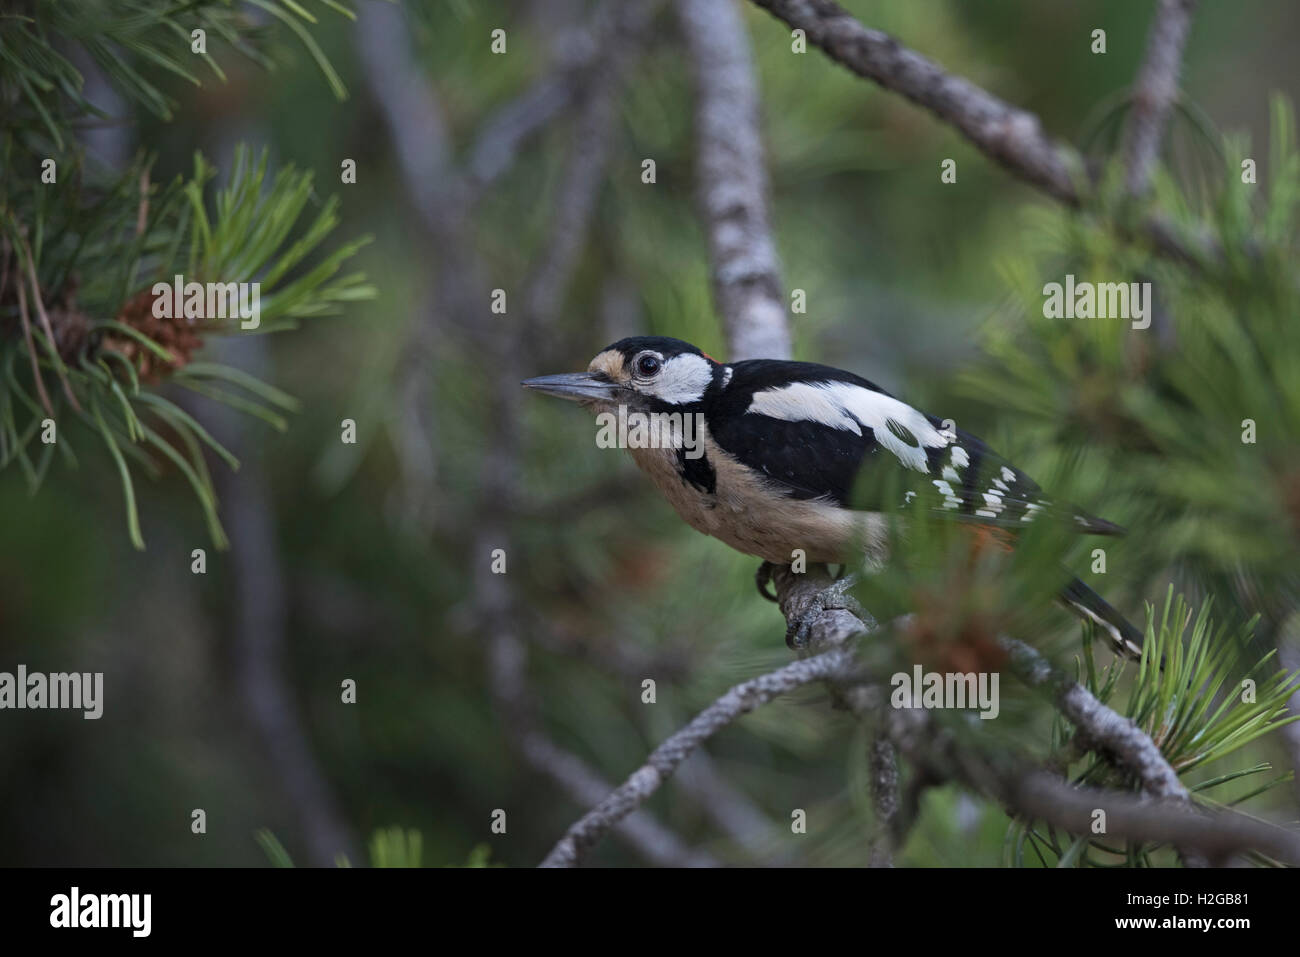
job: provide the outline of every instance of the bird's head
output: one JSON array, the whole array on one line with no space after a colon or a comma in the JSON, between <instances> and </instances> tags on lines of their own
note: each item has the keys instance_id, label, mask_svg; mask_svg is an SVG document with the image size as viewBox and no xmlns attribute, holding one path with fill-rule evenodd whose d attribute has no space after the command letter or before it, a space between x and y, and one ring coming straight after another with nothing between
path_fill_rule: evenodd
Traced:
<instances>
[{"instance_id":1,"label":"bird's head","mask_svg":"<svg viewBox=\"0 0 1300 957\"><path fill-rule=\"evenodd\" d=\"M690 343L667 337L634 337L621 340L605 348L592 359L586 372L541 376L523 381L522 386L547 394L578 402L596 411L607 411L622 405L633 411L680 411L700 401L723 367Z\"/></svg>"}]
</instances>

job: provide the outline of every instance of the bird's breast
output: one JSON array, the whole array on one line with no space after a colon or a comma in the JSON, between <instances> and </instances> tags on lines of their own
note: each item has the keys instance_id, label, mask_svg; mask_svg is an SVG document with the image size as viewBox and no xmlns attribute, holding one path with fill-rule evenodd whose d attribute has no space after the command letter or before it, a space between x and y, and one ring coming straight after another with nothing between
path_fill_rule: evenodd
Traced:
<instances>
[{"instance_id":1,"label":"bird's breast","mask_svg":"<svg viewBox=\"0 0 1300 957\"><path fill-rule=\"evenodd\" d=\"M777 563L790 564L801 552L807 562L837 562L855 553L855 539L871 554L883 544L884 522L878 514L850 511L827 500L791 498L776 482L748 468L714 442L705 429L696 456L687 455L682 448L629 448L635 462L648 476L678 514L696 530L719 539L739 551Z\"/></svg>"}]
</instances>

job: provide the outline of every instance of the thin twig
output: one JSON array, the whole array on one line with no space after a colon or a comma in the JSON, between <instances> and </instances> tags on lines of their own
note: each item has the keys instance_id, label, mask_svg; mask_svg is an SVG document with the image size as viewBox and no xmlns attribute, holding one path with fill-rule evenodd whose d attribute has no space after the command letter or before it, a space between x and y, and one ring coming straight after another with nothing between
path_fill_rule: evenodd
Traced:
<instances>
[{"instance_id":1,"label":"thin twig","mask_svg":"<svg viewBox=\"0 0 1300 957\"><path fill-rule=\"evenodd\" d=\"M1220 811L1197 808L1175 800L1153 801L1121 792L1071 786L1047 772L1035 771L1011 780L1003 794L1004 801L1028 817L1048 821L1075 835L1092 835L1098 809L1105 812L1105 835L1128 840L1169 844L1221 866L1247 851L1258 850L1283 863L1300 866L1300 834L1231 810Z\"/></svg>"},{"instance_id":2,"label":"thin twig","mask_svg":"<svg viewBox=\"0 0 1300 957\"><path fill-rule=\"evenodd\" d=\"M507 172L514 164L523 146L569 107L578 88L575 78L582 74L596 50L594 43L586 47L586 54L580 68L575 69L568 63L562 71L542 77L523 93L496 110L483 125L481 131L470 150L465 169L470 188L476 196Z\"/></svg>"},{"instance_id":3,"label":"thin twig","mask_svg":"<svg viewBox=\"0 0 1300 957\"><path fill-rule=\"evenodd\" d=\"M433 246L438 269L438 305L417 321L401 376L404 400L404 473L425 486L437 462L422 450L433 425L427 421L430 346L437 341L438 316L478 317L488 301L485 265L477 255L467 216L481 187L505 171L521 143L570 103L577 92L576 77L590 66L589 58L565 67L566 74L519 101L520 107L494 120L473 153L469 173L455 167L441 104L410 53L399 8L375 3L363 15L357 43L373 97L382 109L413 204ZM499 324L474 323L468 328L495 374L487 404L494 441L481 466L482 503L475 526L476 573L474 599L476 616L488 640L489 676L497 707L510 740L531 767L550 778L580 804L595 803L610 787L587 763L557 745L540 730L526 679L527 647L516 630L517 604L504 578L489 571L491 550L500 548L513 555L506 515L517 514L514 482L520 451L518 391L524 332ZM708 855L688 848L680 838L645 813L623 823L618 834L649 861L663 865L709 866L718 863ZM566 286L590 216L590 199L581 197L561 207L569 214L561 224L570 231L562 255L552 262L547 277L559 291ZM604 91L594 91L602 111L587 124L607 124L614 111ZM603 165L603 157L593 166L584 153L569 181ZM606 4L599 23L616 22ZM609 52L592 40L592 56Z\"/></svg>"},{"instance_id":4,"label":"thin twig","mask_svg":"<svg viewBox=\"0 0 1300 957\"><path fill-rule=\"evenodd\" d=\"M1144 791L1155 797L1188 801L1189 793L1170 764L1153 740L1131 720L1123 717L1102 703L1084 687L1056 669L1038 652L1019 641L1003 637L1000 643L1007 651L1017 672L1030 686L1049 690L1059 710L1080 731L1085 746L1111 755L1138 779Z\"/></svg>"},{"instance_id":5,"label":"thin twig","mask_svg":"<svg viewBox=\"0 0 1300 957\"><path fill-rule=\"evenodd\" d=\"M1172 766L1156 744L1133 720L1123 717L1102 703L1084 687L1050 665L1037 651L1014 639L1004 638L999 642L1008 652L1017 671L1031 686L1049 689L1059 711L1075 725L1083 747L1105 754L1134 774L1146 794L1190 806L1190 794ZM1179 846L1179 855L1185 865L1199 867L1208 863L1195 851Z\"/></svg>"},{"instance_id":6,"label":"thin twig","mask_svg":"<svg viewBox=\"0 0 1300 957\"><path fill-rule=\"evenodd\" d=\"M1071 207L1081 206L1090 183L1083 159L1075 150L1046 136L1036 115L1007 103L966 79L951 74L924 56L909 49L888 34L864 26L832 0L752 0L790 26L804 31L808 41L850 70L912 100L958 130L984 154L1055 199ZM1160 215L1152 214L1143 219L1137 228L1119 228L1123 237L1146 242L1160 255L1198 268L1223 262L1223 250L1209 230L1184 231Z\"/></svg>"},{"instance_id":7,"label":"thin twig","mask_svg":"<svg viewBox=\"0 0 1300 957\"><path fill-rule=\"evenodd\" d=\"M528 731L521 738L521 749L530 765L560 785L579 806L593 806L611 791L611 785L585 762L570 752L560 748L547 736L535 731ZM692 849L648 812L640 810L621 821L617 830L620 837L652 863L672 867L717 867L720 863L707 853Z\"/></svg>"},{"instance_id":8,"label":"thin twig","mask_svg":"<svg viewBox=\"0 0 1300 957\"><path fill-rule=\"evenodd\" d=\"M777 670L734 686L682 729L671 736L652 752L642 767L571 827L542 862L542 867L572 867L617 823L644 803L701 743L745 714L781 695L808 684L845 673L853 664L852 654L844 650L833 650L814 657L794 662Z\"/></svg>"},{"instance_id":9,"label":"thin twig","mask_svg":"<svg viewBox=\"0 0 1300 957\"><path fill-rule=\"evenodd\" d=\"M643 0L633 3L616 0L601 5L589 21L567 31L558 45L558 63L520 95L495 111L482 126L469 152L464 171L467 201L472 204L488 186L507 172L516 161L524 145L583 97L599 93L613 74L620 74L627 68L619 57L628 38L638 39L647 21L657 10L663 0Z\"/></svg>"},{"instance_id":10,"label":"thin twig","mask_svg":"<svg viewBox=\"0 0 1300 957\"><path fill-rule=\"evenodd\" d=\"M1190 807L1190 795L1170 764L1149 736L1133 723L1100 702L1085 688L1054 669L1037 651L1011 638L1000 642L1010 655L1014 667L1030 686L1049 690L1058 709L1074 724L1083 743L1129 769L1138 778L1146 795ZM830 585L829 573L819 566L811 566L804 574L794 574L788 566L779 566L772 577L783 612L791 620L807 615L811 606L815 611L810 630L812 647L845 647L870 628L845 608L821 608L813 600ZM870 705L869 690L858 682L843 682L831 681L832 690L841 704L861 715ZM1194 867L1205 863L1195 845L1190 848L1179 846L1184 863ZM984 791L998 787L990 778L981 778Z\"/></svg>"},{"instance_id":11,"label":"thin twig","mask_svg":"<svg viewBox=\"0 0 1300 957\"><path fill-rule=\"evenodd\" d=\"M1178 848L1185 863L1211 862L1220 867L1246 851L1257 850L1283 863L1300 863L1300 834L1229 809L1216 810L1200 807L1173 797L1158 798L1121 791L1073 786L1054 773L957 746L951 734L936 733L929 711L915 709L889 710L889 736L908 760L932 780L956 779L1029 820L1040 820L1077 836L1093 835L1100 824L1105 836L1140 842L1166 844Z\"/></svg>"},{"instance_id":12,"label":"thin twig","mask_svg":"<svg viewBox=\"0 0 1300 957\"><path fill-rule=\"evenodd\" d=\"M693 798L718 828L753 856L770 855L772 848L771 836L778 833L776 824L744 792L733 786L703 747L678 770L676 778L679 787Z\"/></svg>"},{"instance_id":13,"label":"thin twig","mask_svg":"<svg viewBox=\"0 0 1300 957\"><path fill-rule=\"evenodd\" d=\"M286 597L287 575L279 539L276 506L266 468L254 450L256 446L247 418L222 403L210 403L194 410L217 439L244 461L238 473L223 468L214 475L229 532L231 582L227 596L230 650L243 713L265 752L268 766L299 826L311 866L329 867L343 854L355 861L359 851L339 799L316 754L308 728L304 725L302 704L292 684L287 666L289 614ZM266 337L245 336L222 339L212 345L220 359L257 374L269 363Z\"/></svg>"},{"instance_id":14,"label":"thin twig","mask_svg":"<svg viewBox=\"0 0 1300 957\"><path fill-rule=\"evenodd\" d=\"M872 797L878 831L872 847L870 862L872 867L892 867L895 835L895 820L900 810L899 779L896 749L886 736L879 735L870 742L869 769Z\"/></svg>"},{"instance_id":15,"label":"thin twig","mask_svg":"<svg viewBox=\"0 0 1300 957\"><path fill-rule=\"evenodd\" d=\"M511 743L534 770L555 782L580 806L591 806L611 791L611 786L592 768L575 755L559 747L539 727L537 710L528 686L527 668L528 648L515 629L515 603L504 576L491 573L485 548L508 546L504 526L489 518L484 524L485 532L478 545L474 593L476 610L488 640L488 671L493 697ZM648 861L663 866L717 866L717 862L708 855L689 848L676 834L656 821L647 811L621 822L616 834Z\"/></svg>"},{"instance_id":16,"label":"thin twig","mask_svg":"<svg viewBox=\"0 0 1300 957\"><path fill-rule=\"evenodd\" d=\"M1122 148L1126 166L1126 188L1131 197L1139 197L1146 193L1172 108L1178 95L1178 78L1186 41L1196 0L1159 0L1148 36L1145 57L1133 88L1131 109L1126 122Z\"/></svg>"},{"instance_id":17,"label":"thin twig","mask_svg":"<svg viewBox=\"0 0 1300 957\"><path fill-rule=\"evenodd\" d=\"M824 50L830 57L856 73L912 100L964 134L979 150L1057 199L1074 206L1079 200L1077 187L1083 168L1079 158L1068 148L1051 140L1043 131L1038 117L1000 99L962 77L955 76L921 54L907 48L887 33L866 27L831 0L753 0L775 16L806 33L808 42Z\"/></svg>"},{"instance_id":18,"label":"thin twig","mask_svg":"<svg viewBox=\"0 0 1300 957\"><path fill-rule=\"evenodd\" d=\"M558 190L548 235L539 263L526 283L524 300L531 334L549 335L589 233L593 213L611 151L619 98L624 78L637 61L638 50L645 37L646 28L659 5L659 0L639 0L619 4L612 26L601 31L606 37L600 57L588 68L589 82L577 108L571 139L570 153ZM608 5L601 7L602 13L611 9Z\"/></svg>"},{"instance_id":19,"label":"thin twig","mask_svg":"<svg viewBox=\"0 0 1300 957\"><path fill-rule=\"evenodd\" d=\"M28 310L25 290L26 280L20 273L17 278L16 287L20 318L26 347L29 356L34 381L42 406L51 418L54 414L53 407L42 378Z\"/></svg>"},{"instance_id":20,"label":"thin twig","mask_svg":"<svg viewBox=\"0 0 1300 957\"><path fill-rule=\"evenodd\" d=\"M81 408L76 398L62 362L58 355L58 342L41 295L39 282L34 263L34 257L30 246L24 238L22 252L25 256L28 274L32 287L33 300L39 320L46 335L52 354L52 361L66 396L74 410L81 412ZM20 279L20 290L22 284Z\"/></svg>"},{"instance_id":21,"label":"thin twig","mask_svg":"<svg viewBox=\"0 0 1300 957\"><path fill-rule=\"evenodd\" d=\"M368 5L359 17L356 33L357 47L366 80L388 128L411 205L431 233L438 234L449 226L445 221L448 203L440 193L451 188L443 173L450 162L451 146L441 107L422 71L417 67L409 48L410 31L405 23L403 10L396 4L375 2Z\"/></svg>"},{"instance_id":22,"label":"thin twig","mask_svg":"<svg viewBox=\"0 0 1300 957\"><path fill-rule=\"evenodd\" d=\"M371 96L382 115L412 209L435 248L439 294L447 301L446 314L455 315L466 303L453 297L461 285L459 233L463 222L464 189L451 164L452 149L442 107L411 52L402 10L395 4L375 2L363 9L356 31L357 50ZM416 316L412 321L394 373L396 396L393 435L402 477L401 494L405 515L416 528L427 528L435 522L438 463L431 368L436 347L445 332L431 292L421 290Z\"/></svg>"}]
</instances>

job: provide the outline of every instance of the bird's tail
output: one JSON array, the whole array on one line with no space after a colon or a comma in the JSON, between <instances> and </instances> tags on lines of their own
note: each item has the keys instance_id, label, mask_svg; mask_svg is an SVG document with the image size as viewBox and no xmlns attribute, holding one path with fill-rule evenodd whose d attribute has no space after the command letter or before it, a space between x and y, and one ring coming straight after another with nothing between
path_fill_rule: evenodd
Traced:
<instances>
[{"instance_id":1,"label":"bird's tail","mask_svg":"<svg viewBox=\"0 0 1300 957\"><path fill-rule=\"evenodd\" d=\"M1081 617L1094 622L1104 631L1113 647L1118 653L1134 659L1141 658L1143 634L1098 594L1078 578L1073 578L1062 591L1060 598L1071 610Z\"/></svg>"}]
</instances>

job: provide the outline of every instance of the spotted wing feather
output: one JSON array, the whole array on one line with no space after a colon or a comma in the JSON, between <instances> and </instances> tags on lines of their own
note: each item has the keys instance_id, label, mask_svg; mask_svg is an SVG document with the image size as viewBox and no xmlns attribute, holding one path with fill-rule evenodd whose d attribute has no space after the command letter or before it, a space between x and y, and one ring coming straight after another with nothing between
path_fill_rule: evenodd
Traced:
<instances>
[{"instance_id":1,"label":"spotted wing feather","mask_svg":"<svg viewBox=\"0 0 1300 957\"><path fill-rule=\"evenodd\" d=\"M830 367L807 363L756 360L734 364L727 387L707 402L704 410L713 438L722 449L765 476L795 499L823 499L848 508L884 511L920 495L936 511L1003 528L1021 528L1042 514L1059 516L1073 522L1080 532L1118 534L1121 528L1074 508L1049 502L1035 482L972 435L912 408L867 380Z\"/></svg>"}]
</instances>

